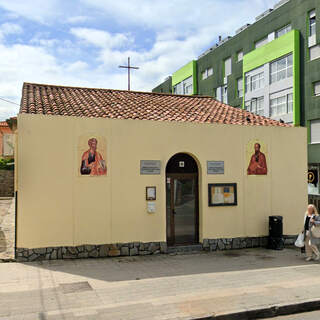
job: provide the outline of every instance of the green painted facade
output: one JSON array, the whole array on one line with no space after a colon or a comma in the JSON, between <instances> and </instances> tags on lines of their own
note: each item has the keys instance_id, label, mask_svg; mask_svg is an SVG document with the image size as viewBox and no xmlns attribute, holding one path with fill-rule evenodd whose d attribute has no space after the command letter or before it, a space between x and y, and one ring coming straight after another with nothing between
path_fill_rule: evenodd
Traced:
<instances>
[{"instance_id":1,"label":"green painted facade","mask_svg":"<svg viewBox=\"0 0 320 320\"><path fill-rule=\"evenodd\" d=\"M153 92L164 93L172 93L172 76L168 76L164 82L163 82L159 85L153 89Z\"/></svg>"},{"instance_id":2,"label":"green painted facade","mask_svg":"<svg viewBox=\"0 0 320 320\"><path fill-rule=\"evenodd\" d=\"M194 79L197 83L197 94L215 97L216 89L224 85L224 62L228 57L232 57L232 74L228 76L227 82L228 90L228 104L237 107L243 107L243 99L238 97L237 86L237 80L243 77L244 72L264 61L276 59L290 50L294 52L293 60L294 68L293 72L294 90L294 121L295 125L309 126L310 121L320 119L320 96L313 96L313 84L320 80L320 59L310 60L308 43L309 31L309 11L316 10L316 42L320 45L320 0L290 0L261 19L250 25L245 29L224 43L218 46L214 46L196 60L196 70ZM293 31L274 40L263 47L255 49L255 43L272 33L289 24L292 26ZM320 163L320 144L312 144L308 143L308 163ZM201 73L208 68L213 68L213 75L202 81ZM237 54L241 50L244 56L243 61L238 61ZM161 85L152 90L156 93ZM253 62L255 55L257 60ZM275 50L276 54L271 53Z\"/></svg>"},{"instance_id":3,"label":"green painted facade","mask_svg":"<svg viewBox=\"0 0 320 320\"><path fill-rule=\"evenodd\" d=\"M172 74L172 93L173 91L173 87L177 84L188 78L192 76L193 78L193 94L197 94L197 76L196 72L197 68L197 62L194 60L193 60Z\"/></svg>"},{"instance_id":4,"label":"green painted facade","mask_svg":"<svg viewBox=\"0 0 320 320\"><path fill-rule=\"evenodd\" d=\"M298 30L292 30L286 34L250 52L243 57L243 80L245 77L245 73L252 70L257 68L267 63L269 63L279 58L287 55L291 53L293 54L293 111L294 109L293 118L293 123L296 127L300 125L300 115L301 111L300 104L300 35ZM245 100L243 96L242 107L244 109ZM243 81L243 89L245 92L245 84Z\"/></svg>"}]
</instances>

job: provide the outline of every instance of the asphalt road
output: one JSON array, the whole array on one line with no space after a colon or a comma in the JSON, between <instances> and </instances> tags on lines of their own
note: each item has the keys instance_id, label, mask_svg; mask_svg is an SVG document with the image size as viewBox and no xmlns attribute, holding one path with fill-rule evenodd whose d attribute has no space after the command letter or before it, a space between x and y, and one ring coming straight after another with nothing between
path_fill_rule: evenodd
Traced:
<instances>
[{"instance_id":1,"label":"asphalt road","mask_svg":"<svg viewBox=\"0 0 320 320\"><path fill-rule=\"evenodd\" d=\"M315 312L310 312L298 314L292 315L284 316L273 318L271 319L276 320L319 320L320 318L320 311L313 311Z\"/></svg>"}]
</instances>

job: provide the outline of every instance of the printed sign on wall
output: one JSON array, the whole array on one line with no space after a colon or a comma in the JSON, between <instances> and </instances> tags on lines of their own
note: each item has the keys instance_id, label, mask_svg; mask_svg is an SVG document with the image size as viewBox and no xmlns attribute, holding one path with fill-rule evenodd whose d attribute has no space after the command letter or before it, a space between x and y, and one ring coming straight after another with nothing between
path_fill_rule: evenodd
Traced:
<instances>
[{"instance_id":1,"label":"printed sign on wall","mask_svg":"<svg viewBox=\"0 0 320 320\"><path fill-rule=\"evenodd\" d=\"M266 144L258 140L251 140L247 145L247 164L248 162L247 173L249 175L267 175L268 170L267 167L267 149Z\"/></svg>"},{"instance_id":2,"label":"printed sign on wall","mask_svg":"<svg viewBox=\"0 0 320 320\"><path fill-rule=\"evenodd\" d=\"M207 161L207 174L224 174L224 161Z\"/></svg>"},{"instance_id":3,"label":"printed sign on wall","mask_svg":"<svg viewBox=\"0 0 320 320\"><path fill-rule=\"evenodd\" d=\"M79 171L80 176L104 176L107 174L106 155L106 142L105 138L100 136L94 135L88 136L83 136L79 138L78 157L79 168L78 173Z\"/></svg>"},{"instance_id":4,"label":"printed sign on wall","mask_svg":"<svg viewBox=\"0 0 320 320\"><path fill-rule=\"evenodd\" d=\"M158 175L160 174L161 166L161 161L159 160L140 160L140 174L143 175Z\"/></svg>"}]
</instances>

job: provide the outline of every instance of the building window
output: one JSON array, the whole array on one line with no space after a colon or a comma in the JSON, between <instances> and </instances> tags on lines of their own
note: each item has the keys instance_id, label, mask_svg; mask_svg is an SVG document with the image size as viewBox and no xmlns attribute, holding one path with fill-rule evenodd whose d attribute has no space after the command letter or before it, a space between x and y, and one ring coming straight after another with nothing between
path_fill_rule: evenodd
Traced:
<instances>
[{"instance_id":1,"label":"building window","mask_svg":"<svg viewBox=\"0 0 320 320\"><path fill-rule=\"evenodd\" d=\"M222 101L222 87L218 87L216 90L216 98L218 101Z\"/></svg>"},{"instance_id":2,"label":"building window","mask_svg":"<svg viewBox=\"0 0 320 320\"><path fill-rule=\"evenodd\" d=\"M251 104L253 112L259 115L264 115L264 97L258 97L260 98L252 99L252 100Z\"/></svg>"},{"instance_id":3,"label":"building window","mask_svg":"<svg viewBox=\"0 0 320 320\"><path fill-rule=\"evenodd\" d=\"M243 97L243 79L241 78L240 77L237 81L237 87L238 97Z\"/></svg>"},{"instance_id":4,"label":"building window","mask_svg":"<svg viewBox=\"0 0 320 320\"><path fill-rule=\"evenodd\" d=\"M230 74L231 76L232 70L232 63L231 58L229 58L224 61L225 65L225 77L229 76Z\"/></svg>"},{"instance_id":5,"label":"building window","mask_svg":"<svg viewBox=\"0 0 320 320\"><path fill-rule=\"evenodd\" d=\"M292 77L293 73L293 67L292 69L293 61L293 56L291 53L290 55L273 62L270 65L270 82L273 83L280 81L287 78Z\"/></svg>"},{"instance_id":6,"label":"building window","mask_svg":"<svg viewBox=\"0 0 320 320\"><path fill-rule=\"evenodd\" d=\"M277 30L275 34L276 38L278 38L287 33L291 31L292 29L291 25L290 24L286 26L278 30Z\"/></svg>"},{"instance_id":7,"label":"building window","mask_svg":"<svg viewBox=\"0 0 320 320\"><path fill-rule=\"evenodd\" d=\"M245 80L245 92L251 91L255 91L256 90L264 87L264 72L260 72L260 73L253 75L246 75Z\"/></svg>"},{"instance_id":8,"label":"building window","mask_svg":"<svg viewBox=\"0 0 320 320\"><path fill-rule=\"evenodd\" d=\"M320 120L311 120L310 123L310 129L311 143L320 143Z\"/></svg>"},{"instance_id":9,"label":"building window","mask_svg":"<svg viewBox=\"0 0 320 320\"><path fill-rule=\"evenodd\" d=\"M183 81L183 94L191 95L193 92L193 79L194 78L190 77L184 80Z\"/></svg>"},{"instance_id":10,"label":"building window","mask_svg":"<svg viewBox=\"0 0 320 320\"><path fill-rule=\"evenodd\" d=\"M193 94L193 78L192 76L175 85L173 89L174 89L174 94L182 94L189 95Z\"/></svg>"},{"instance_id":11,"label":"building window","mask_svg":"<svg viewBox=\"0 0 320 320\"><path fill-rule=\"evenodd\" d=\"M259 115L264 115L264 97L258 97L260 98L255 98L250 101L246 101L245 104L245 108L246 110Z\"/></svg>"},{"instance_id":12,"label":"building window","mask_svg":"<svg viewBox=\"0 0 320 320\"><path fill-rule=\"evenodd\" d=\"M264 72L262 72L256 75L251 76L251 91L255 91L256 90L264 87Z\"/></svg>"},{"instance_id":13,"label":"building window","mask_svg":"<svg viewBox=\"0 0 320 320\"><path fill-rule=\"evenodd\" d=\"M320 58L320 45L316 45L314 46L309 48L309 50L310 60L314 60Z\"/></svg>"},{"instance_id":14,"label":"building window","mask_svg":"<svg viewBox=\"0 0 320 320\"><path fill-rule=\"evenodd\" d=\"M245 92L246 94L249 90L250 92L250 77L249 75L245 75Z\"/></svg>"},{"instance_id":15,"label":"building window","mask_svg":"<svg viewBox=\"0 0 320 320\"><path fill-rule=\"evenodd\" d=\"M309 36L312 36L316 34L316 15L315 10L314 10L309 13Z\"/></svg>"},{"instance_id":16,"label":"building window","mask_svg":"<svg viewBox=\"0 0 320 320\"><path fill-rule=\"evenodd\" d=\"M202 76L202 80L204 80L211 76L213 73L213 68L208 68L201 73Z\"/></svg>"},{"instance_id":17,"label":"building window","mask_svg":"<svg viewBox=\"0 0 320 320\"><path fill-rule=\"evenodd\" d=\"M271 117L285 115L283 114L292 113L293 111L293 94L291 93L286 95L272 99L271 97L270 102L270 115Z\"/></svg>"},{"instance_id":18,"label":"building window","mask_svg":"<svg viewBox=\"0 0 320 320\"><path fill-rule=\"evenodd\" d=\"M239 51L237 54L237 60L238 62L243 60L243 51Z\"/></svg>"},{"instance_id":19,"label":"building window","mask_svg":"<svg viewBox=\"0 0 320 320\"><path fill-rule=\"evenodd\" d=\"M292 94L288 94L287 97L287 111L288 113L292 113L293 111L293 94L291 93Z\"/></svg>"},{"instance_id":20,"label":"building window","mask_svg":"<svg viewBox=\"0 0 320 320\"><path fill-rule=\"evenodd\" d=\"M222 102L224 103L228 103L228 98L227 100L228 96L228 90L227 86L223 86L222 89Z\"/></svg>"},{"instance_id":21,"label":"building window","mask_svg":"<svg viewBox=\"0 0 320 320\"><path fill-rule=\"evenodd\" d=\"M260 40L255 42L255 48L257 48L261 47L267 43L268 43L268 37L266 37Z\"/></svg>"},{"instance_id":22,"label":"building window","mask_svg":"<svg viewBox=\"0 0 320 320\"><path fill-rule=\"evenodd\" d=\"M319 82L315 82L313 85L313 91L315 92L313 92L315 96L320 96L320 80Z\"/></svg>"}]
</instances>

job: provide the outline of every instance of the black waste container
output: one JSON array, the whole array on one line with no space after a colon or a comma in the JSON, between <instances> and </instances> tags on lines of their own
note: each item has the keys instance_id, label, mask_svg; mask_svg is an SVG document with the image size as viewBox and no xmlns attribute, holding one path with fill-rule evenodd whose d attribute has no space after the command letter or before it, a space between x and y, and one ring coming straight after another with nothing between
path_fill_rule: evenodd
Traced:
<instances>
[{"instance_id":1,"label":"black waste container","mask_svg":"<svg viewBox=\"0 0 320 320\"><path fill-rule=\"evenodd\" d=\"M283 236L283 217L281 216L269 216L269 236L271 237L282 238Z\"/></svg>"},{"instance_id":2,"label":"black waste container","mask_svg":"<svg viewBox=\"0 0 320 320\"><path fill-rule=\"evenodd\" d=\"M269 216L269 231L268 248L271 249L277 250L281 250L284 248L283 229L283 217L281 216Z\"/></svg>"}]
</instances>

